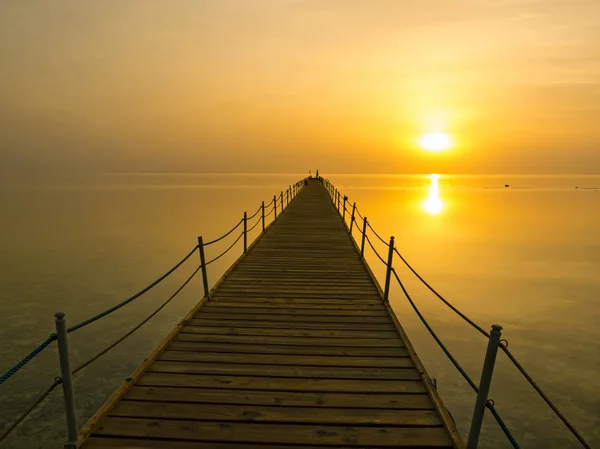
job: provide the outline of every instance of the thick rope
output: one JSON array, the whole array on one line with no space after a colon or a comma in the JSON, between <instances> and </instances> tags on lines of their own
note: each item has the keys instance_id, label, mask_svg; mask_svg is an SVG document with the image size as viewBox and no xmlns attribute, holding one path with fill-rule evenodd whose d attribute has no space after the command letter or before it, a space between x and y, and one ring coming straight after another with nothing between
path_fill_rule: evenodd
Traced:
<instances>
[{"instance_id":1,"label":"thick rope","mask_svg":"<svg viewBox=\"0 0 600 449\"><path fill-rule=\"evenodd\" d=\"M391 271L396 279L408 301L426 328L455 367L476 393L479 393L479 388L457 361L443 343L429 324L420 311L405 288L393 267ZM490 409L496 420L514 448L519 449L518 443L502 419L500 415L494 407L494 402L489 399L485 406Z\"/></svg>"},{"instance_id":2,"label":"thick rope","mask_svg":"<svg viewBox=\"0 0 600 449\"><path fill-rule=\"evenodd\" d=\"M184 289L200 270L202 266L199 266L174 293L153 312L137 325L120 338L72 371L73 375L85 368L122 342L145 324L156 315L174 299L177 297L180 292ZM0 442L6 438L36 407L40 405L43 400L63 381L59 378L56 378L55 382L16 420L8 427L0 437Z\"/></svg>"},{"instance_id":3,"label":"thick rope","mask_svg":"<svg viewBox=\"0 0 600 449\"><path fill-rule=\"evenodd\" d=\"M120 338L72 371L72 374L75 374L89 365L115 347L140 328L156 315L174 299L178 296L178 295L189 283L195 276L201 268L203 266L199 266L169 298L164 302L153 312L137 325Z\"/></svg>"},{"instance_id":4,"label":"thick rope","mask_svg":"<svg viewBox=\"0 0 600 449\"><path fill-rule=\"evenodd\" d=\"M56 334L53 333L42 343L36 348L28 355L16 364L0 377L0 385L10 378L26 365L30 361L34 358L50 345L53 342L57 339Z\"/></svg>"},{"instance_id":5,"label":"thick rope","mask_svg":"<svg viewBox=\"0 0 600 449\"><path fill-rule=\"evenodd\" d=\"M499 346L502 351L506 354L513 364L521 373L540 396L580 443L587 449L591 449L590 445L581 435L574 426L560 411L537 384L525 369L510 351L505 343L501 342ZM395 247L394 250L395 252L414 275L433 293L445 304L473 327L489 339L489 333L482 328L460 311L442 296L421 277L403 257Z\"/></svg>"},{"instance_id":6,"label":"thick rope","mask_svg":"<svg viewBox=\"0 0 600 449\"><path fill-rule=\"evenodd\" d=\"M374 229L371 225L371 223L367 222L367 226L380 241L389 248L389 242L385 241Z\"/></svg>"},{"instance_id":7,"label":"thick rope","mask_svg":"<svg viewBox=\"0 0 600 449\"><path fill-rule=\"evenodd\" d=\"M45 390L32 404L27 410L23 413L7 428L4 431L0 437L0 443L20 424L30 415L33 410L43 402L46 398L58 385L62 383L62 379L58 376L54 381L52 385Z\"/></svg>"},{"instance_id":8,"label":"thick rope","mask_svg":"<svg viewBox=\"0 0 600 449\"><path fill-rule=\"evenodd\" d=\"M558 417L571 432L584 448L591 449L590 445L560 411L537 384L520 363L509 350L505 343L501 342L500 345L500 349L506 354L513 364L527 380L530 384Z\"/></svg>"},{"instance_id":9,"label":"thick rope","mask_svg":"<svg viewBox=\"0 0 600 449\"><path fill-rule=\"evenodd\" d=\"M256 223L249 229L247 229L247 233L248 233L254 230L262 221L262 217L260 217Z\"/></svg>"},{"instance_id":10,"label":"thick rope","mask_svg":"<svg viewBox=\"0 0 600 449\"><path fill-rule=\"evenodd\" d=\"M364 221L364 217L361 214L358 208L359 207L356 207L355 212L358 216L359 217Z\"/></svg>"},{"instance_id":11,"label":"thick rope","mask_svg":"<svg viewBox=\"0 0 600 449\"><path fill-rule=\"evenodd\" d=\"M212 263L218 260L219 259L231 250L235 245L241 239L244 234L243 231L234 242L224 251L219 255L208 262L205 263L205 266L207 266Z\"/></svg>"},{"instance_id":12,"label":"thick rope","mask_svg":"<svg viewBox=\"0 0 600 449\"><path fill-rule=\"evenodd\" d=\"M218 238L203 244L204 247L206 247L222 240L228 236L234 231L244 222L243 217L232 229L225 234Z\"/></svg>"},{"instance_id":13,"label":"thick rope","mask_svg":"<svg viewBox=\"0 0 600 449\"><path fill-rule=\"evenodd\" d=\"M455 367L470 385L475 392L479 391L478 387L466 372L460 365L443 343L421 313L402 283L394 268L390 271L392 272L407 299L421 321L426 328Z\"/></svg>"},{"instance_id":14,"label":"thick rope","mask_svg":"<svg viewBox=\"0 0 600 449\"><path fill-rule=\"evenodd\" d=\"M490 334L465 315L448 301L443 297L415 271L412 267L403 257L395 247L394 249L395 252L414 275L433 293L443 302L451 309L478 331L489 339Z\"/></svg>"},{"instance_id":15,"label":"thick rope","mask_svg":"<svg viewBox=\"0 0 600 449\"><path fill-rule=\"evenodd\" d=\"M198 245L177 264L161 277L145 288L136 294L129 298L103 312L92 317L67 329L67 332L73 332L86 326L104 317L121 308L144 294L157 285L176 270L193 255L198 248Z\"/></svg>"},{"instance_id":16,"label":"thick rope","mask_svg":"<svg viewBox=\"0 0 600 449\"><path fill-rule=\"evenodd\" d=\"M381 257L374 247L372 243L369 238L369 236L365 236L368 243L371 248L375 254L383 264L387 267L388 265L386 261Z\"/></svg>"},{"instance_id":17,"label":"thick rope","mask_svg":"<svg viewBox=\"0 0 600 449\"><path fill-rule=\"evenodd\" d=\"M252 219L260 212L261 212L262 208L262 204L258 209L252 216L249 216L248 215L247 220L251 220Z\"/></svg>"},{"instance_id":18,"label":"thick rope","mask_svg":"<svg viewBox=\"0 0 600 449\"><path fill-rule=\"evenodd\" d=\"M265 214L265 218L266 218L272 214L273 214L274 210L272 209L271 208L269 212Z\"/></svg>"},{"instance_id":19,"label":"thick rope","mask_svg":"<svg viewBox=\"0 0 600 449\"><path fill-rule=\"evenodd\" d=\"M494 401L490 399L486 402L486 406L490 411L514 449L521 449L518 443L508 427L504 422L500 415L495 408Z\"/></svg>"}]
</instances>

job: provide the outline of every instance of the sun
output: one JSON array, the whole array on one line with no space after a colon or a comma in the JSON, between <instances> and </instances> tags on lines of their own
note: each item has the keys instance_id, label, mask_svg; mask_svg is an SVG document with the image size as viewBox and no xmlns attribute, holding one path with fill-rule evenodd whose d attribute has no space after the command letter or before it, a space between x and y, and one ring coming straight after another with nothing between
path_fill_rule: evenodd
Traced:
<instances>
[{"instance_id":1,"label":"sun","mask_svg":"<svg viewBox=\"0 0 600 449\"><path fill-rule=\"evenodd\" d=\"M424 149L428 151L434 152L438 152L446 150L450 148L451 144L449 135L445 133L437 132L429 133L422 136L419 141L420 146Z\"/></svg>"}]
</instances>

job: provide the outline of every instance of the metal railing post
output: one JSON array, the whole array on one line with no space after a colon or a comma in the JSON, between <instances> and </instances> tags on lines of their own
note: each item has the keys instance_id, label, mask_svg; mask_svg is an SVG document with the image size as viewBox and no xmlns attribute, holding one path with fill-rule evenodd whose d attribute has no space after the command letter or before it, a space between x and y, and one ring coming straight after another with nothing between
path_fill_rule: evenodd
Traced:
<instances>
[{"instance_id":1,"label":"metal railing post","mask_svg":"<svg viewBox=\"0 0 600 449\"><path fill-rule=\"evenodd\" d=\"M244 224L243 235L244 253L246 253L247 249L247 212L244 212L243 222Z\"/></svg>"},{"instance_id":2,"label":"metal railing post","mask_svg":"<svg viewBox=\"0 0 600 449\"><path fill-rule=\"evenodd\" d=\"M200 258L201 267L203 282L204 292L204 296L208 298L209 296L209 289L208 282L206 265L204 247L203 240L202 236L199 236L198 239Z\"/></svg>"},{"instance_id":3,"label":"metal railing post","mask_svg":"<svg viewBox=\"0 0 600 449\"><path fill-rule=\"evenodd\" d=\"M264 233L265 227L265 205L263 200L262 203L262 207L261 205L262 211L262 230Z\"/></svg>"},{"instance_id":4,"label":"metal railing post","mask_svg":"<svg viewBox=\"0 0 600 449\"><path fill-rule=\"evenodd\" d=\"M342 217L345 224L346 203L349 197L345 196L344 195L343 202L343 212Z\"/></svg>"},{"instance_id":5,"label":"metal railing post","mask_svg":"<svg viewBox=\"0 0 600 449\"><path fill-rule=\"evenodd\" d=\"M494 324L491 330L485 358L475 406L467 444L467 449L475 449L477 448L487 402L497 353L501 335L502 326Z\"/></svg>"},{"instance_id":6,"label":"metal railing post","mask_svg":"<svg viewBox=\"0 0 600 449\"><path fill-rule=\"evenodd\" d=\"M384 299L387 303L389 300L389 296L390 284L392 265L393 260L394 242L394 237L391 235L389 243L389 248L387 264L385 284L384 295Z\"/></svg>"},{"instance_id":7,"label":"metal railing post","mask_svg":"<svg viewBox=\"0 0 600 449\"><path fill-rule=\"evenodd\" d=\"M364 256L365 240L366 239L367 225L368 221L366 215L364 218L363 225L363 229L361 247L361 256L365 257Z\"/></svg>"},{"instance_id":8,"label":"metal railing post","mask_svg":"<svg viewBox=\"0 0 600 449\"><path fill-rule=\"evenodd\" d=\"M67 441L64 446L65 449L77 449L78 441L78 430L76 418L74 395L69 357L67 333L65 314L58 311L55 315L55 322L60 364L63 393L65 406L67 429Z\"/></svg>"},{"instance_id":9,"label":"metal railing post","mask_svg":"<svg viewBox=\"0 0 600 449\"><path fill-rule=\"evenodd\" d=\"M353 205L351 219L349 230L350 235L352 235L352 231L355 220L356 202L354 202Z\"/></svg>"},{"instance_id":10,"label":"metal railing post","mask_svg":"<svg viewBox=\"0 0 600 449\"><path fill-rule=\"evenodd\" d=\"M275 194L273 198L274 216L274 220L277 219L277 198Z\"/></svg>"}]
</instances>

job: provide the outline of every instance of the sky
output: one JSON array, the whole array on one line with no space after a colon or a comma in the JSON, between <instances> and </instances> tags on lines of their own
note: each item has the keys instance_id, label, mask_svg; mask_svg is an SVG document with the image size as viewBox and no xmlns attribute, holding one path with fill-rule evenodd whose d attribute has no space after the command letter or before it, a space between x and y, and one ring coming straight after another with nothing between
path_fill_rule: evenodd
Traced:
<instances>
[{"instance_id":1,"label":"sky","mask_svg":"<svg viewBox=\"0 0 600 449\"><path fill-rule=\"evenodd\" d=\"M600 173L600 0L51 0L0 0L0 171L233 172L304 172L318 168L324 173ZM450 150L434 154L424 151L417 143L424 133L447 132L453 144Z\"/></svg>"}]
</instances>

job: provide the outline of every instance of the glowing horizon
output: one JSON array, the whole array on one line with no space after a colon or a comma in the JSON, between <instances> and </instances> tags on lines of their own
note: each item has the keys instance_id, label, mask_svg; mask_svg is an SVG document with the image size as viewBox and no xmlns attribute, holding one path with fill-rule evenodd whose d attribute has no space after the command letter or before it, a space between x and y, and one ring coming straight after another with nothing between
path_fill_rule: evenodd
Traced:
<instances>
[{"instance_id":1,"label":"glowing horizon","mask_svg":"<svg viewBox=\"0 0 600 449\"><path fill-rule=\"evenodd\" d=\"M33 0L29 2L3 2L0 8L0 60L4 61L0 89L0 165L7 170L92 169L103 171L304 171L317 166L322 172L477 173L600 172L600 100L600 60L597 49L597 25L589 18L600 16L600 1L571 0L567 16L565 0L550 3L531 0L500 2L429 0L401 2L382 0L375 7L367 2L328 2L275 0L183 2L78 2ZM436 151L447 144L437 137L426 152L418 143L424 133L447 133L450 151Z\"/></svg>"}]
</instances>

